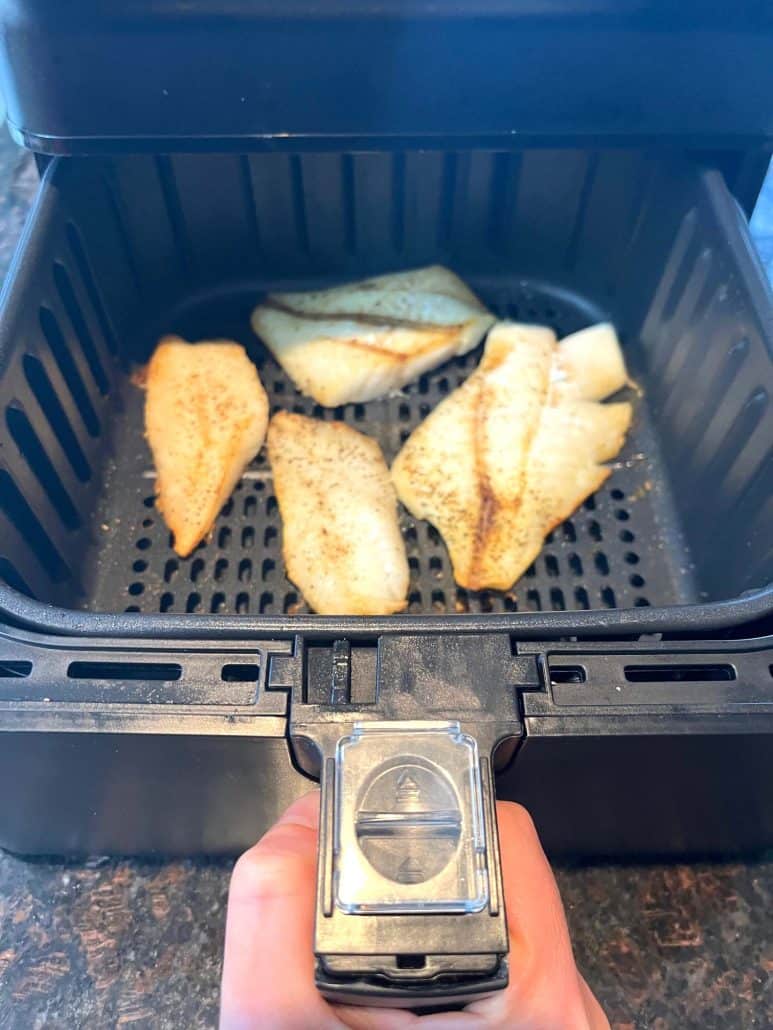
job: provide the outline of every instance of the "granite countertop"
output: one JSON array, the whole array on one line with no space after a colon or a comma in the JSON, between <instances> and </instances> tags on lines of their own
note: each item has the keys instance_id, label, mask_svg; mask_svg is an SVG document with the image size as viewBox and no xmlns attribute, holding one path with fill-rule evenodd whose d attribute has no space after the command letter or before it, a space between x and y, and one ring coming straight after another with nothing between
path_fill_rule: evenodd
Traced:
<instances>
[{"instance_id":1,"label":"granite countertop","mask_svg":"<svg viewBox=\"0 0 773 1030\"><path fill-rule=\"evenodd\" d=\"M216 1025L225 905L231 862L220 860L158 862L101 860L84 864L20 860L0 853L0 1027L23 1030L89 1027L209 1028ZM773 861L706 864L561 866L557 871L579 965L618 1030L681 1028L761 1028L773 1025ZM37 180L32 158L16 150L3 130L0 140L0 277L4 276ZM753 228L763 260L773 278L773 176L754 215Z\"/></svg>"}]
</instances>

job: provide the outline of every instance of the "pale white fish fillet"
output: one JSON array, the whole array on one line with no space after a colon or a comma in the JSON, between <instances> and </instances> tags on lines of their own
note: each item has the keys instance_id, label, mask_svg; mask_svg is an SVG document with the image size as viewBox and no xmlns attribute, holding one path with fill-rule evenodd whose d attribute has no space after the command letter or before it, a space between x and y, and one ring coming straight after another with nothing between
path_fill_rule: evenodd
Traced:
<instances>
[{"instance_id":1,"label":"pale white fish fillet","mask_svg":"<svg viewBox=\"0 0 773 1030\"><path fill-rule=\"evenodd\" d=\"M185 558L210 531L217 515L265 438L269 412L268 399L255 367L240 344L224 340L189 343L175 336L161 339L146 369L145 431L157 470L157 505L174 536L174 549Z\"/></svg>"},{"instance_id":2,"label":"pale white fish fillet","mask_svg":"<svg viewBox=\"0 0 773 1030\"><path fill-rule=\"evenodd\" d=\"M397 516L397 499L382 452L377 442L340 422L326 422L281 411L272 418L268 433L268 451L283 528L283 556L288 578L299 588L311 608L321 614L381 615L397 612L405 608L409 579L409 569Z\"/></svg>"},{"instance_id":3,"label":"pale white fish fillet","mask_svg":"<svg viewBox=\"0 0 773 1030\"><path fill-rule=\"evenodd\" d=\"M526 570L540 551L545 535L574 511L611 473L602 463L611 460L622 447L632 414L630 403L600 404L595 399L616 391L627 382L624 363L604 332L602 341L605 357L593 353L597 339L592 332L573 340L567 353L549 328L499 323L490 332L480 366L462 386L443 400L406 442L393 464L392 475L399 497L412 514L435 524L447 544L457 583L469 589L508 589Z\"/></svg>"},{"instance_id":4,"label":"pale white fish fillet","mask_svg":"<svg viewBox=\"0 0 773 1030\"><path fill-rule=\"evenodd\" d=\"M554 366L554 381L564 384L576 396L589 400L603 400L627 384L628 379L622 352L615 329L611 323L599 323L563 338L560 342Z\"/></svg>"},{"instance_id":5,"label":"pale white fish fillet","mask_svg":"<svg viewBox=\"0 0 773 1030\"><path fill-rule=\"evenodd\" d=\"M327 290L302 293L271 293L253 312L251 325L301 391L327 407L367 401L395 391L450 358L466 353L478 344L495 319L453 272L438 265L426 268L383 276Z\"/></svg>"}]
</instances>

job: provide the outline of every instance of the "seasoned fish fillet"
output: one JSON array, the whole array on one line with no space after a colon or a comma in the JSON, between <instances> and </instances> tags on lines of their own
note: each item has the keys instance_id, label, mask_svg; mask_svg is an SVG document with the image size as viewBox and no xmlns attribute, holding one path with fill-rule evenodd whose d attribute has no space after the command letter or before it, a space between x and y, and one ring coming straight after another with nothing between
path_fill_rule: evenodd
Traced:
<instances>
[{"instance_id":1,"label":"seasoned fish fillet","mask_svg":"<svg viewBox=\"0 0 773 1030\"><path fill-rule=\"evenodd\" d=\"M494 320L465 284L447 268L435 266L379 277L323 291L269 295L254 311L251 325L301 391L327 407L367 401L394 391L450 358L467 352L478 344Z\"/></svg>"},{"instance_id":2,"label":"seasoned fish fillet","mask_svg":"<svg viewBox=\"0 0 773 1030\"><path fill-rule=\"evenodd\" d=\"M479 367L462 386L443 400L406 442L393 464L392 477L400 499L414 516L433 522L447 543L457 583L469 589L508 589L527 569L540 550L545 536L605 481L611 470L603 465L620 451L633 414L629 403L598 404L598 400L620 389L628 381L620 349L612 326L596 326L557 344L552 329L499 322L489 335Z\"/></svg>"},{"instance_id":3,"label":"seasoned fish fillet","mask_svg":"<svg viewBox=\"0 0 773 1030\"><path fill-rule=\"evenodd\" d=\"M298 586L311 608L322 614L378 615L395 613L405 607L410 572L398 523L396 494L378 443L340 422L325 422L281 411L272 418L268 433L268 451L283 528L283 555L288 577Z\"/></svg>"},{"instance_id":4,"label":"seasoned fish fillet","mask_svg":"<svg viewBox=\"0 0 773 1030\"><path fill-rule=\"evenodd\" d=\"M172 336L161 339L147 367L145 416L146 432L157 472L157 505L174 536L174 548L179 555L186 557L209 532L219 512L247 466L263 444L268 422L268 399L256 369L241 345L225 340L190 343Z\"/></svg>"}]
</instances>

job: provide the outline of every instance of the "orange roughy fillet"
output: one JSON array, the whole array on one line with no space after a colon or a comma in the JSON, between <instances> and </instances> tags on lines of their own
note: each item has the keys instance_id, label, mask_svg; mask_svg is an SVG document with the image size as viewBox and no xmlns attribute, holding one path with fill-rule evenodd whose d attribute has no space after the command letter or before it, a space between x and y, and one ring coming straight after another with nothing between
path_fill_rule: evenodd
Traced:
<instances>
[{"instance_id":1,"label":"orange roughy fillet","mask_svg":"<svg viewBox=\"0 0 773 1030\"><path fill-rule=\"evenodd\" d=\"M283 557L289 579L300 589L311 608L321 614L377 615L394 613L405 608L409 579L409 568L397 516L397 499L379 443L340 422L327 422L281 411L272 418L268 433L268 451L283 528Z\"/></svg>"},{"instance_id":2,"label":"orange roughy fillet","mask_svg":"<svg viewBox=\"0 0 773 1030\"><path fill-rule=\"evenodd\" d=\"M170 335L159 342L144 375L147 391L145 409L146 433L157 472L157 505L174 536L174 549L185 558L211 530L220 510L265 439L269 410L268 399L255 367L240 344L222 340L191 344Z\"/></svg>"},{"instance_id":3,"label":"orange roughy fillet","mask_svg":"<svg viewBox=\"0 0 773 1030\"><path fill-rule=\"evenodd\" d=\"M611 473L603 463L618 455L630 425L633 410L628 402L602 404L597 402L626 385L626 370L613 326L601 324L558 342L549 328L502 322L491 329L480 366L461 387L444 399L408 439L392 465L392 477L400 499L414 516L431 521L441 533L449 550L456 581L467 589L508 589L534 561L548 532L570 515Z\"/></svg>"},{"instance_id":4,"label":"orange roughy fillet","mask_svg":"<svg viewBox=\"0 0 773 1030\"><path fill-rule=\"evenodd\" d=\"M301 391L323 405L333 407L347 403L364 402L393 392L450 358L466 353L478 344L495 319L456 275L439 265L380 277L322 291L270 295L254 310L251 325Z\"/></svg>"}]
</instances>

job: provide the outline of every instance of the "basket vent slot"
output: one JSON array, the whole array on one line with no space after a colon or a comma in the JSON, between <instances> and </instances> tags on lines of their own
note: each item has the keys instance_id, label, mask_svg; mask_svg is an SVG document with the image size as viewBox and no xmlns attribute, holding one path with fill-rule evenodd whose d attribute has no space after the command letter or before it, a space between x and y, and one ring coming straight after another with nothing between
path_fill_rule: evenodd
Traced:
<instances>
[{"instance_id":1,"label":"basket vent slot","mask_svg":"<svg viewBox=\"0 0 773 1030\"><path fill-rule=\"evenodd\" d=\"M22 362L26 380L33 394L50 425L78 479L82 482L88 482L91 477L91 469L50 380L40 360L32 355L25 354Z\"/></svg>"},{"instance_id":2,"label":"basket vent slot","mask_svg":"<svg viewBox=\"0 0 773 1030\"><path fill-rule=\"evenodd\" d=\"M628 682L639 683L683 682L729 681L736 680L736 672L733 666L728 664L665 664L661 665L629 665L624 668L625 677Z\"/></svg>"},{"instance_id":3,"label":"basket vent slot","mask_svg":"<svg viewBox=\"0 0 773 1030\"><path fill-rule=\"evenodd\" d=\"M11 588L29 597L34 597L33 592L14 565L9 561L7 557L0 555L0 580L4 581Z\"/></svg>"},{"instance_id":4,"label":"basket vent slot","mask_svg":"<svg viewBox=\"0 0 773 1030\"><path fill-rule=\"evenodd\" d=\"M75 661L68 664L67 675L69 679L119 681L147 681L170 682L179 680L182 675L182 666L177 663L143 662L121 662Z\"/></svg>"},{"instance_id":5,"label":"basket vent slot","mask_svg":"<svg viewBox=\"0 0 773 1030\"><path fill-rule=\"evenodd\" d=\"M53 581L59 583L70 577L70 571L38 519L8 472L0 468L0 508L6 515L30 548Z\"/></svg>"},{"instance_id":6,"label":"basket vent slot","mask_svg":"<svg viewBox=\"0 0 773 1030\"><path fill-rule=\"evenodd\" d=\"M97 437L100 433L100 423L58 321L49 308L41 307L39 311L40 326L61 373L67 385L85 426L90 436Z\"/></svg>"},{"instance_id":7,"label":"basket vent slot","mask_svg":"<svg viewBox=\"0 0 773 1030\"><path fill-rule=\"evenodd\" d=\"M66 270L62 264L55 261L53 271L54 279L60 298L69 318L71 324L78 339L97 388L102 395L107 395L109 391L109 383L103 367L98 355L97 349L75 294L69 277Z\"/></svg>"},{"instance_id":8,"label":"basket vent slot","mask_svg":"<svg viewBox=\"0 0 773 1030\"><path fill-rule=\"evenodd\" d=\"M258 682L260 674L260 667L258 664L238 663L231 663L223 666L221 672L221 679L226 682Z\"/></svg>"},{"instance_id":9,"label":"basket vent slot","mask_svg":"<svg viewBox=\"0 0 773 1030\"><path fill-rule=\"evenodd\" d=\"M69 246L98 322L106 344L112 354L117 354L118 350L116 336L106 312L105 306L97 287L79 232L73 223L68 222L66 230Z\"/></svg>"},{"instance_id":10,"label":"basket vent slot","mask_svg":"<svg viewBox=\"0 0 773 1030\"><path fill-rule=\"evenodd\" d=\"M554 664L551 662L549 667L550 671L550 680L552 684L579 684L587 682L587 674L585 668L580 665L572 665Z\"/></svg>"},{"instance_id":11,"label":"basket vent slot","mask_svg":"<svg viewBox=\"0 0 773 1030\"><path fill-rule=\"evenodd\" d=\"M66 528L72 531L80 526L80 518L55 468L25 413L17 408L11 407L6 410L6 422L9 432Z\"/></svg>"},{"instance_id":12,"label":"basket vent slot","mask_svg":"<svg viewBox=\"0 0 773 1030\"><path fill-rule=\"evenodd\" d=\"M29 676L33 667L31 661L21 660L6 660L0 659L0 679L25 678Z\"/></svg>"}]
</instances>

